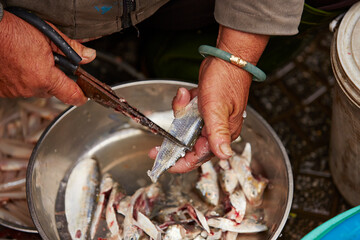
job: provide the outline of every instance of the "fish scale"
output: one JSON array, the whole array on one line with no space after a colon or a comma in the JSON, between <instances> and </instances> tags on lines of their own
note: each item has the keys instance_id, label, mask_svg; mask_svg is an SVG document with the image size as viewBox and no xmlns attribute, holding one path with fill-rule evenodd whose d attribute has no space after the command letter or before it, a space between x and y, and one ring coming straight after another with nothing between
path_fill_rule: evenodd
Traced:
<instances>
[{"instance_id":1,"label":"fish scale","mask_svg":"<svg viewBox=\"0 0 360 240\"><path fill-rule=\"evenodd\" d=\"M198 110L198 100L195 96L190 102L184 109L177 113L175 118L170 126L169 133L181 141L187 146L191 148L200 134L203 125L203 121ZM169 168L175 164L178 159L185 156L186 151L189 148L180 146L172 142L167 139L164 139L151 171L148 171L148 175L153 182L157 182L157 180L162 173Z\"/></svg>"}]
</instances>

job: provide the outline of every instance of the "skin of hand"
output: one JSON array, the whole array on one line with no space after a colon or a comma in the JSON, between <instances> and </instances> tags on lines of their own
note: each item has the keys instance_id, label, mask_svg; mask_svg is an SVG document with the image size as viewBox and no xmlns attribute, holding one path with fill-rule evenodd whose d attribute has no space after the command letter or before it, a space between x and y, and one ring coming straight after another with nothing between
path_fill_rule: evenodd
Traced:
<instances>
[{"instance_id":1,"label":"skin of hand","mask_svg":"<svg viewBox=\"0 0 360 240\"><path fill-rule=\"evenodd\" d=\"M179 89L177 95L173 101L173 109L174 113L188 104L191 98L197 95L198 97L199 110L204 120L204 128L192 151L187 153L184 158L180 158L174 166L168 172L179 173L188 172L198 167L205 161L211 159L211 152L220 159L228 159L232 154L230 143L240 135L243 119L243 113L246 107L252 75L244 70L234 65L214 57L208 57L203 60L200 68L198 88L190 91L190 92L183 88ZM222 26L220 26L217 42L217 48L224 50L253 64L256 65L269 40L269 36L243 32ZM155 158L158 150L155 148L149 152L149 157Z\"/></svg>"},{"instance_id":2,"label":"skin of hand","mask_svg":"<svg viewBox=\"0 0 360 240\"><path fill-rule=\"evenodd\" d=\"M61 54L61 52L47 37L34 27L11 13L4 11L4 15L0 25L0 61L1 65L0 70L0 97L14 98L15 97L47 97L54 96L65 103L73 105L80 105L86 102L87 100L83 93L76 83L65 75L64 73L55 66L54 60L52 52L56 52ZM81 64L90 63L96 56L96 51L85 47L75 40L70 39L50 24L70 45L82 58Z\"/></svg>"}]
</instances>

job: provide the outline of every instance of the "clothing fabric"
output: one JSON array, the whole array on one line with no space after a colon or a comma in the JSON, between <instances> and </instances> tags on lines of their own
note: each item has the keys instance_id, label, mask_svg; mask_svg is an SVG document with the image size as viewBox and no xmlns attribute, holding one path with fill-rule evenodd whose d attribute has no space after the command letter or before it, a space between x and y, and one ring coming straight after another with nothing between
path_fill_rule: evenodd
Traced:
<instances>
[{"instance_id":1,"label":"clothing fabric","mask_svg":"<svg viewBox=\"0 0 360 240\"><path fill-rule=\"evenodd\" d=\"M304 0L259 0L255 1L251 0L216 0L215 5L215 18L218 23L228 27L246 32L269 35L293 35L298 33L298 28L304 4Z\"/></svg>"},{"instance_id":2,"label":"clothing fabric","mask_svg":"<svg viewBox=\"0 0 360 240\"><path fill-rule=\"evenodd\" d=\"M25 8L32 11L42 18L54 24L64 33L70 37L76 39L92 38L110 34L119 31L132 25L136 25L152 15L170 0L63 0L59 1L49 0L36 1L24 0L0 0L4 2L6 6L17 6ZM234 29L252 33L275 35L292 35L298 32L297 28L299 24L304 3L303 0L259 0L255 1L249 0L215 0L215 8L214 15L217 22L223 25Z\"/></svg>"},{"instance_id":3,"label":"clothing fabric","mask_svg":"<svg viewBox=\"0 0 360 240\"><path fill-rule=\"evenodd\" d=\"M135 25L152 15L157 10L170 0L43 0L39 1L29 0L3 0L6 6L15 6L24 8L30 10L41 18L54 24L65 34L70 37L75 39L94 38L117 32L131 25Z\"/></svg>"}]
</instances>

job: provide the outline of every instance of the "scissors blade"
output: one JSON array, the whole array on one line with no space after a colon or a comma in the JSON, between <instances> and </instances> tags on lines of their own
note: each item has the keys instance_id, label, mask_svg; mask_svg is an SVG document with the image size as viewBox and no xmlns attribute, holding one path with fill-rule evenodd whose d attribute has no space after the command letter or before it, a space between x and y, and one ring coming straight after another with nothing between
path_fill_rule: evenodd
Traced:
<instances>
[{"instance_id":1,"label":"scissors blade","mask_svg":"<svg viewBox=\"0 0 360 240\"><path fill-rule=\"evenodd\" d=\"M158 134L183 147L190 148L187 146L178 139L149 119L139 111L135 108L128 104L124 98L118 97L114 91L107 85L97 79L79 67L76 72L76 74L79 78L78 77L77 83L87 97L93 100L106 107L109 107L131 118L136 122L150 129L154 134Z\"/></svg>"}]
</instances>

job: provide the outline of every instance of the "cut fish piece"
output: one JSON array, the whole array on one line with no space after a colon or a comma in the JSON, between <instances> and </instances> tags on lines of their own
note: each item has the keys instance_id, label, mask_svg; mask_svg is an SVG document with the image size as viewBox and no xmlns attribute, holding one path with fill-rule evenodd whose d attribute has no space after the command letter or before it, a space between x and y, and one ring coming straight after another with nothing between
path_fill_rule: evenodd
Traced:
<instances>
[{"instance_id":1,"label":"cut fish piece","mask_svg":"<svg viewBox=\"0 0 360 240\"><path fill-rule=\"evenodd\" d=\"M102 180L100 186L100 191L99 193L97 206L94 215L91 225L90 234L91 239L94 239L101 217L105 204L105 195L112 189L113 185L113 180L109 173L105 173L102 178Z\"/></svg>"},{"instance_id":2,"label":"cut fish piece","mask_svg":"<svg viewBox=\"0 0 360 240\"><path fill-rule=\"evenodd\" d=\"M208 225L211 227L222 229L223 231L227 231L241 233L255 233L265 231L268 229L266 225L257 222L251 219L244 219L240 224L236 222L226 218L219 217L217 218L212 218L208 220Z\"/></svg>"}]
</instances>

